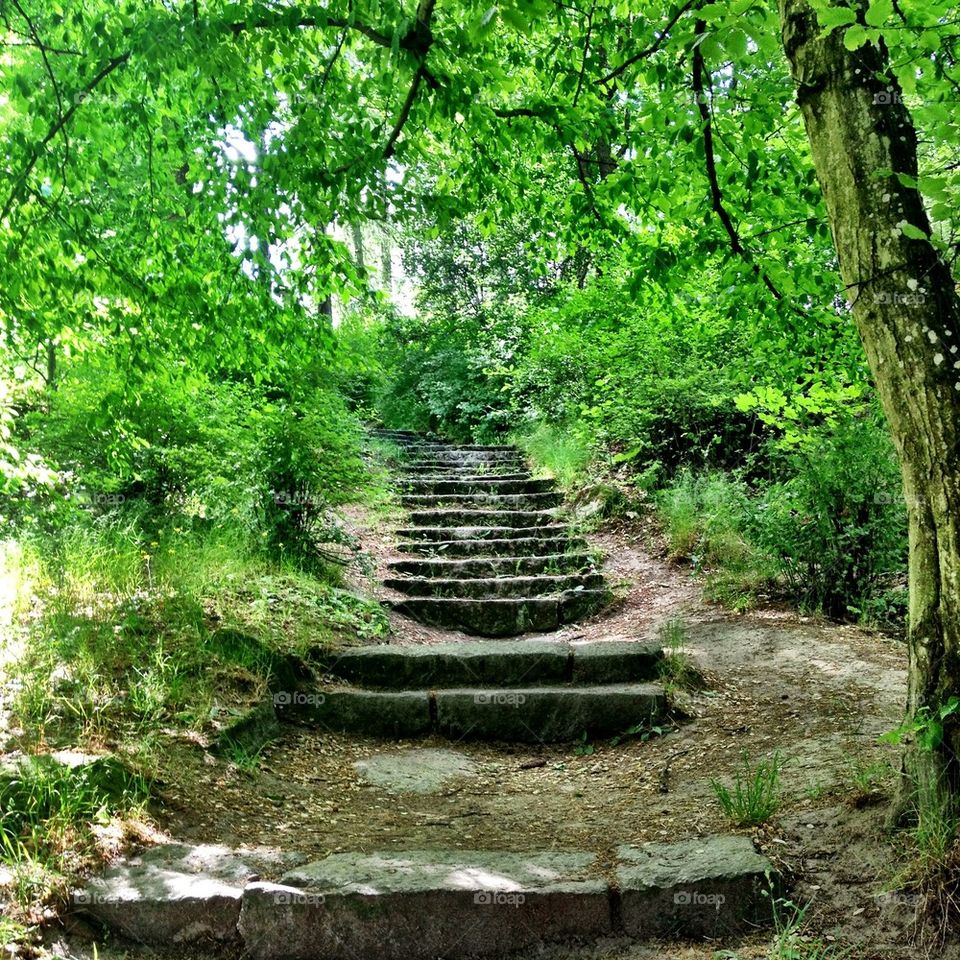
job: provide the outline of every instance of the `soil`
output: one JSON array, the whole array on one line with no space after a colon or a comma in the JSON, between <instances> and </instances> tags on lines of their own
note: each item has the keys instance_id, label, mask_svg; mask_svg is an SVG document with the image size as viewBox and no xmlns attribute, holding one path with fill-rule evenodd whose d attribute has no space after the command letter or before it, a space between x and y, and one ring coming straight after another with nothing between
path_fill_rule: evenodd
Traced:
<instances>
[{"instance_id":1,"label":"soil","mask_svg":"<svg viewBox=\"0 0 960 960\"><path fill-rule=\"evenodd\" d=\"M607 863L616 845L731 831L710 785L713 778L729 783L745 753L755 759L778 754L783 761L781 809L764 826L747 831L788 877L794 903L808 906L807 931L866 960L906 960L921 955L912 938L913 900L890 892L898 864L896 842L882 829L886 798L893 786L897 749L877 742L880 734L898 725L906 690L906 652L901 643L883 634L770 609L735 615L702 601L700 584L689 569L669 563L652 525L642 520L608 527L588 537L607 557L605 568L618 600L595 618L548 635L560 639L649 639L666 619L682 619L690 632L685 651L703 677L702 689L677 692L675 725L646 740L534 746L425 740L385 741L294 727L264 751L257 769L247 771L212 757L194 742L173 742L162 769L162 803L153 811L158 827L169 839L294 849L318 858L332 852L413 848L556 849L592 851ZM431 793L399 793L368 781L354 765L377 754L432 747L456 750L475 766ZM614 943L573 951L539 951L540 958L595 960L709 960L722 946L744 959L768 956L769 930L733 944L664 945L656 948ZM370 574L355 581L355 589L386 596L377 584L394 548L385 524L354 510L349 519L376 563ZM436 643L461 636L391 615L392 643Z\"/></svg>"}]
</instances>

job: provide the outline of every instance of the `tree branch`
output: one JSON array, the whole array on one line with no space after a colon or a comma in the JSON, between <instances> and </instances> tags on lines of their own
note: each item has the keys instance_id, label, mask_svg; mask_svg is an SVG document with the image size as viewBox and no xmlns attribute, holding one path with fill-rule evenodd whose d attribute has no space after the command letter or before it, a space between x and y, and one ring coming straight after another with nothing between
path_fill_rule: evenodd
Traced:
<instances>
[{"instance_id":1,"label":"tree branch","mask_svg":"<svg viewBox=\"0 0 960 960\"><path fill-rule=\"evenodd\" d=\"M619 77L635 63L652 55L659 50L667 38L669 32L686 12L693 7L695 0L686 0L675 12L653 43L630 57L609 73L596 82L601 85L605 85Z\"/></svg>"},{"instance_id":2,"label":"tree branch","mask_svg":"<svg viewBox=\"0 0 960 960\"><path fill-rule=\"evenodd\" d=\"M424 75L424 67L420 65L414 75L413 80L399 114L382 153L383 159L388 159L393 156L397 142L407 121Z\"/></svg>"},{"instance_id":3,"label":"tree branch","mask_svg":"<svg viewBox=\"0 0 960 960\"><path fill-rule=\"evenodd\" d=\"M754 272L764 283L777 300L781 299L782 295L770 279L756 263L752 262L742 242L738 231L723 202L723 198L716 167L716 160L714 155L712 121L707 92L710 86L710 76L705 66L700 42L695 42L693 51L692 68L692 85L701 119L706 171L710 189L712 208L728 235L732 251L750 264ZM697 19L694 31L695 37L700 37L706 32L706 21Z\"/></svg>"},{"instance_id":4,"label":"tree branch","mask_svg":"<svg viewBox=\"0 0 960 960\"><path fill-rule=\"evenodd\" d=\"M81 103L101 82L129 59L131 55L129 51L121 55L110 59L84 87L74 97L68 108L50 128L45 136L31 153L27 163L18 176L0 213L0 222L6 219L19 196L27 179L47 146L69 122Z\"/></svg>"}]
</instances>

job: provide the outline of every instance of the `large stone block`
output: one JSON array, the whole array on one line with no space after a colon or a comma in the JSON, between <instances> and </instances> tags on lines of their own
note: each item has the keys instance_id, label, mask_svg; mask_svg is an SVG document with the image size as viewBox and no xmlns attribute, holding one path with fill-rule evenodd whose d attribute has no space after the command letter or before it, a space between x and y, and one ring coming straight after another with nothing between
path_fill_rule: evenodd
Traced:
<instances>
[{"instance_id":1,"label":"large stone block","mask_svg":"<svg viewBox=\"0 0 960 960\"><path fill-rule=\"evenodd\" d=\"M244 894L240 927L246 948L255 960L427 960L495 956L557 940L594 939L611 932L607 884L593 874L594 858L589 855L564 853L415 852L336 855L287 874L279 884L251 883Z\"/></svg>"}]
</instances>

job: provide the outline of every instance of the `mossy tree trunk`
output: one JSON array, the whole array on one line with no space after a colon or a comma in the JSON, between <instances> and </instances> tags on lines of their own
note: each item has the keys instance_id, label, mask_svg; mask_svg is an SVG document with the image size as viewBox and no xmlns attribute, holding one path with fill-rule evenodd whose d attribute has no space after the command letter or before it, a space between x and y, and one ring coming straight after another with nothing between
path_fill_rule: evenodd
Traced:
<instances>
[{"instance_id":1,"label":"mossy tree trunk","mask_svg":"<svg viewBox=\"0 0 960 960\"><path fill-rule=\"evenodd\" d=\"M909 524L909 655L908 718L927 706L932 710L960 691L960 470L957 465L960 422L960 310L952 272L929 241L930 225L919 191L888 172L917 176L917 133L881 47L868 44L852 52L845 47L842 28L824 37L807 0L779 0L784 47L791 67L819 181L824 195L848 300L900 456ZM930 751L908 742L904 756L904 777L898 813L915 803L920 813L937 814L954 802L960 787L960 726L948 720L942 745Z\"/></svg>"}]
</instances>

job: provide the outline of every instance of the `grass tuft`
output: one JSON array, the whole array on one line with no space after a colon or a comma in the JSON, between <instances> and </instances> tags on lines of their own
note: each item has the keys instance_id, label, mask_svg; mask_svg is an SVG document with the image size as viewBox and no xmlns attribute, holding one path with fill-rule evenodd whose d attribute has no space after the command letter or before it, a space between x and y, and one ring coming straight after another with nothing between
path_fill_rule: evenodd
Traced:
<instances>
[{"instance_id":1,"label":"grass tuft","mask_svg":"<svg viewBox=\"0 0 960 960\"><path fill-rule=\"evenodd\" d=\"M778 808L780 803L780 777L782 762L778 750L768 759L760 761L756 766L752 766L748 754L743 752L741 768L735 773L732 790L715 778L710 781L712 787L725 815L737 826L756 826L768 820Z\"/></svg>"}]
</instances>

